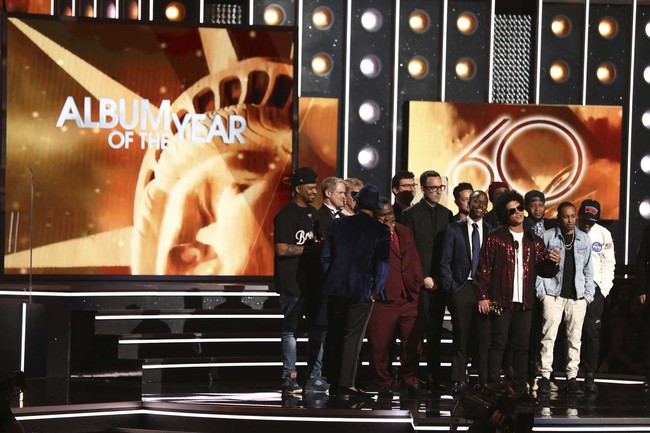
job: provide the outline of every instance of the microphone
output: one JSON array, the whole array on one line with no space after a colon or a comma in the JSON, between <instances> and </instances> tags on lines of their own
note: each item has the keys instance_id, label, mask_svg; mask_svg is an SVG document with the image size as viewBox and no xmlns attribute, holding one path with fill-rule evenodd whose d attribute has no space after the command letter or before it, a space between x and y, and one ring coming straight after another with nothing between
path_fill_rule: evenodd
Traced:
<instances>
[{"instance_id":1,"label":"microphone","mask_svg":"<svg viewBox=\"0 0 650 433\"><path fill-rule=\"evenodd\" d=\"M519 248L519 242L516 240L514 240L514 249L517 251Z\"/></svg>"}]
</instances>

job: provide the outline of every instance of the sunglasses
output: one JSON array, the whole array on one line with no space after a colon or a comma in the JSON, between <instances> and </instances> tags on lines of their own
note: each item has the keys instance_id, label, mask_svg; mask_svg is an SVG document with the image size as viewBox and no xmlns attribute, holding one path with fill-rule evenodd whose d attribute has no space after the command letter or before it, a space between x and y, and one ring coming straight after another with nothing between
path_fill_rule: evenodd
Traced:
<instances>
[{"instance_id":1,"label":"sunglasses","mask_svg":"<svg viewBox=\"0 0 650 433\"><path fill-rule=\"evenodd\" d=\"M509 215L513 215L517 212L516 211L522 212L524 211L524 207L523 205L519 205L519 206L511 208L508 209L508 210Z\"/></svg>"}]
</instances>

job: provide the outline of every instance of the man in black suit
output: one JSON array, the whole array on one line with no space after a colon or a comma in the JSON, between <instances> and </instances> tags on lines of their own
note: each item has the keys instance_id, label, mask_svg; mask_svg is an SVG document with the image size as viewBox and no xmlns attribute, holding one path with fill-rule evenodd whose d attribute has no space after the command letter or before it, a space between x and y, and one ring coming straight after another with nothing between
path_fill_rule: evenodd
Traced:
<instances>
[{"instance_id":1,"label":"man in black suit","mask_svg":"<svg viewBox=\"0 0 650 433\"><path fill-rule=\"evenodd\" d=\"M641 304L646 304L647 300L647 296L650 291L650 224L644 227L640 246L636 256L636 290L638 295L638 299ZM644 383L644 389L650 389L650 332L645 332L646 338L644 350L644 364L646 375ZM648 304L645 308L646 319L650 312Z\"/></svg>"},{"instance_id":2,"label":"man in black suit","mask_svg":"<svg viewBox=\"0 0 650 433\"><path fill-rule=\"evenodd\" d=\"M410 206L413 200L416 190L417 185L415 182L415 175L411 172L407 170L400 170L395 173L392 179L391 187L392 191L395 196L395 201L393 206L395 217L397 222L401 222L401 215L402 211Z\"/></svg>"},{"instance_id":3,"label":"man in black suit","mask_svg":"<svg viewBox=\"0 0 650 433\"><path fill-rule=\"evenodd\" d=\"M322 205L316 213L315 234L321 240L325 238L333 221L341 217L341 211L345 205L346 195L346 187L345 183L342 179L335 177L329 177L324 179L321 185L321 191L323 200Z\"/></svg>"},{"instance_id":4,"label":"man in black suit","mask_svg":"<svg viewBox=\"0 0 650 433\"><path fill-rule=\"evenodd\" d=\"M541 192L537 190L531 190L526 193L524 197L526 211L528 215L524 221L524 231L532 230L534 234L541 237L546 230L553 228L558 227L557 221L544 218L545 210L545 195Z\"/></svg>"},{"instance_id":5,"label":"man in black suit","mask_svg":"<svg viewBox=\"0 0 650 433\"><path fill-rule=\"evenodd\" d=\"M453 330L454 356L452 362L452 381L454 381L453 393L459 394L464 392L467 384L467 373L468 341L473 328L478 340L479 385L487 385L487 357L490 339L488 315L478 313L478 305L473 286L473 278L476 273L482 240L492 228L482 220L487 209L488 199L486 192L476 190L469 197L469 213L466 219L450 224L445 234L443 253L441 263L442 288L451 294L451 311ZM477 365L474 359L473 364Z\"/></svg>"},{"instance_id":6,"label":"man in black suit","mask_svg":"<svg viewBox=\"0 0 650 433\"><path fill-rule=\"evenodd\" d=\"M413 233L423 269L424 281L424 290L421 297L426 318L427 343L426 347L427 361L427 377L431 391L444 391L441 381L440 372L441 336L445 310L448 300L448 293L440 288L440 263L445 230L452 220L453 214L449 209L439 203L442 194L446 188L439 173L432 170L423 172L420 178L420 182L423 198L417 203L402 212L402 223L408 227Z\"/></svg>"}]
</instances>

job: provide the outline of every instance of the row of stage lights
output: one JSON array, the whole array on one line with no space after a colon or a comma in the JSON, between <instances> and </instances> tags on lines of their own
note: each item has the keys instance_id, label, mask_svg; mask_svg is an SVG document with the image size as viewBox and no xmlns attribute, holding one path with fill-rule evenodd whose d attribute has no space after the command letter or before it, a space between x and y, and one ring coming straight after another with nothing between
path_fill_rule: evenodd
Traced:
<instances>
[{"instance_id":1,"label":"row of stage lights","mask_svg":"<svg viewBox=\"0 0 650 433\"><path fill-rule=\"evenodd\" d=\"M641 122L646 131L645 132L646 138L650 132L650 107L647 106L647 100L644 101L646 107L642 115ZM646 198L639 204L639 212L646 220L650 220L650 198ZM646 153L641 159L640 164L641 169L646 175L650 175L650 153ZM641 83L647 87L644 89L646 93L650 89L646 86L650 86L650 64L646 64L643 70L643 83ZM647 40L650 40L650 19L645 24L644 32ZM643 143L643 145L647 150L647 143Z\"/></svg>"}]
</instances>

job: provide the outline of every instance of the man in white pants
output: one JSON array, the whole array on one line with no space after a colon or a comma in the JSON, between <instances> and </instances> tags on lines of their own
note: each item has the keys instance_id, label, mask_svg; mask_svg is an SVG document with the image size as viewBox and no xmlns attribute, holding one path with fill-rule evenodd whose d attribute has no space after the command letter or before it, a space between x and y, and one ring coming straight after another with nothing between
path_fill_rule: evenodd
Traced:
<instances>
[{"instance_id":1,"label":"man in white pants","mask_svg":"<svg viewBox=\"0 0 650 433\"><path fill-rule=\"evenodd\" d=\"M554 278L537 278L536 288L537 294L543 305L543 317L541 359L541 368L542 378L538 383L538 394L550 394L550 377L552 372L553 352L559 326L564 316L567 340L567 363L566 367L567 383L567 392L571 394L582 394L582 390L576 380L579 368L582 329L588 303L593 301L594 291L593 272L591 258L591 242L587 234L576 227L577 215L575 206L567 201L558 205L558 218L560 226L545 231L542 238L548 250L560 251L560 268Z\"/></svg>"},{"instance_id":2,"label":"man in white pants","mask_svg":"<svg viewBox=\"0 0 650 433\"><path fill-rule=\"evenodd\" d=\"M610 231L598 224L601 217L601 207L599 201L587 199L582 202L578 214L578 225L580 229L588 234L591 241L591 256L594 274L595 291L594 300L588 305L582 332L582 361L585 372L585 381L584 388L586 392L591 393L598 392L594 380L594 375L598 367L600 346L601 320L604 308L605 300L613 285L616 263L614 245Z\"/></svg>"}]
</instances>

